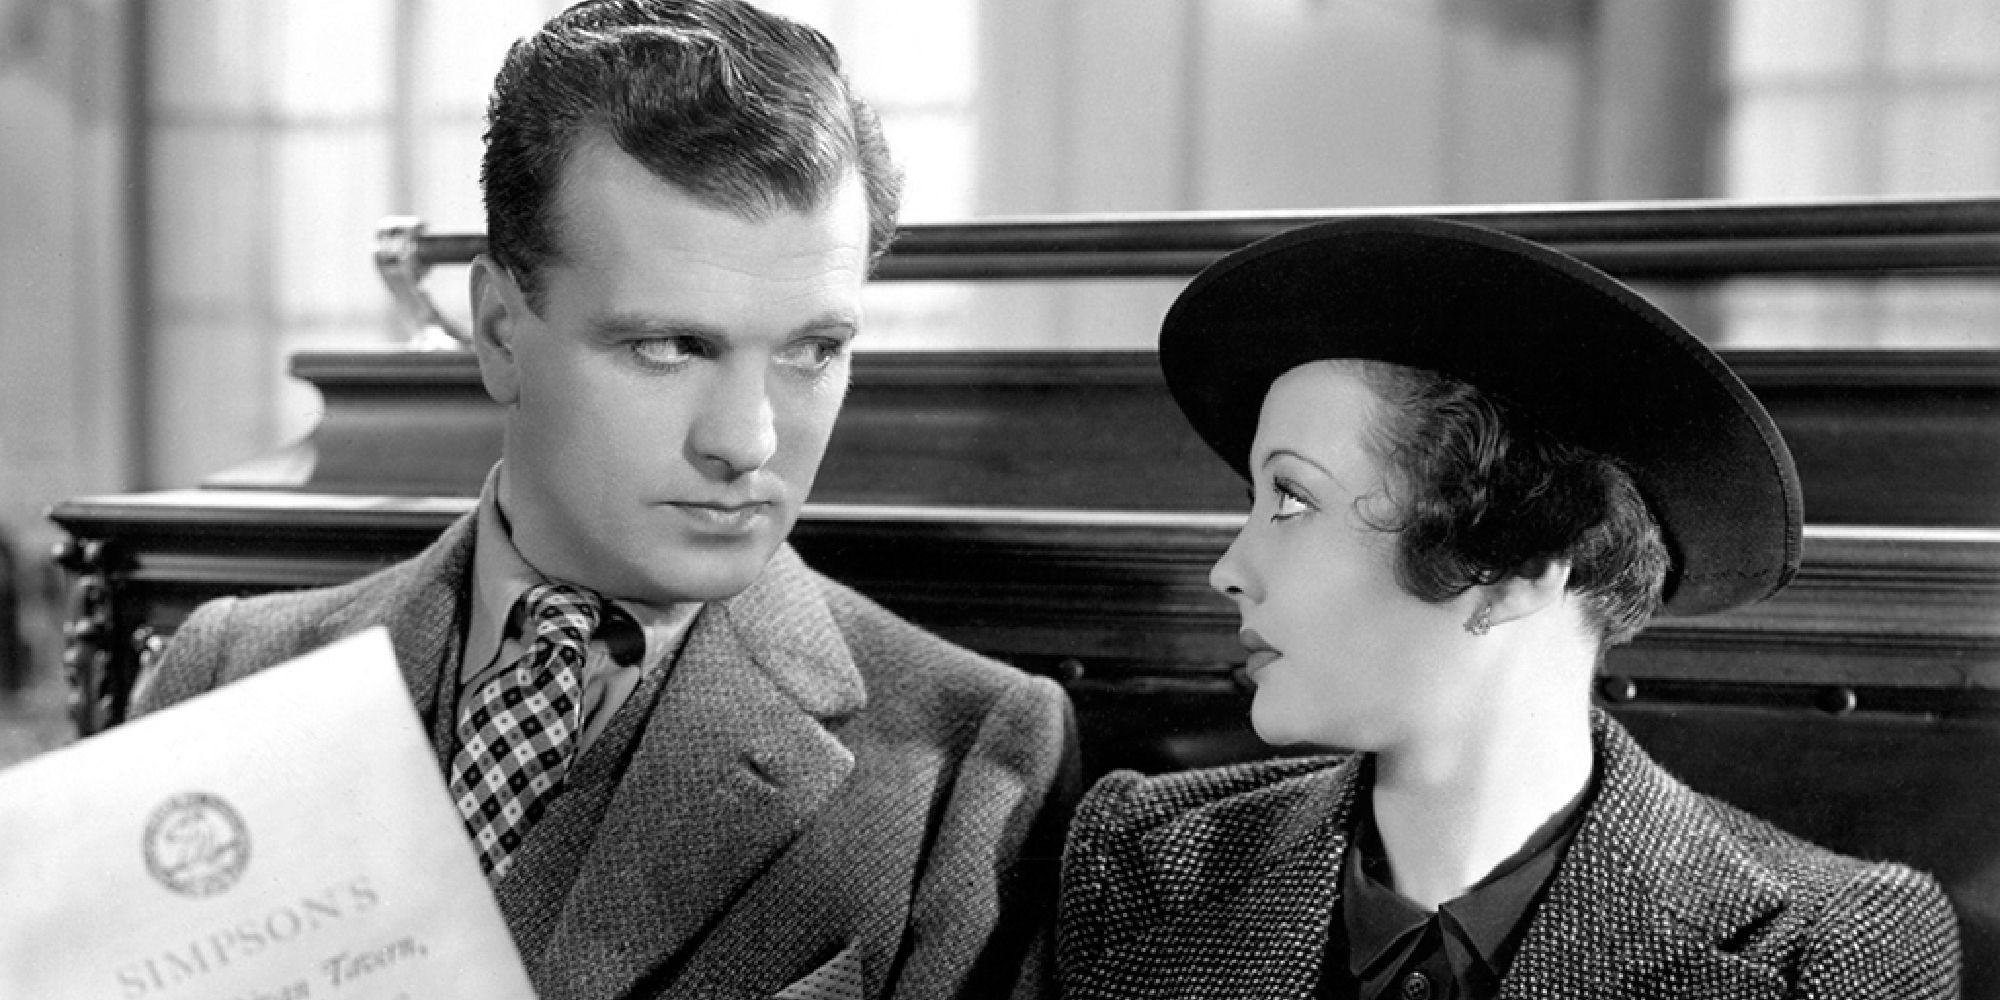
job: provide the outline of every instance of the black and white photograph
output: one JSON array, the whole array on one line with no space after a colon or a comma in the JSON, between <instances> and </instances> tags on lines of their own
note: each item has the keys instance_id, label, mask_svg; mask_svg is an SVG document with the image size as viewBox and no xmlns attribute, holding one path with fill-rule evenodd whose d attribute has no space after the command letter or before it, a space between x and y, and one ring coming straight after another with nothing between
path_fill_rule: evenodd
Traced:
<instances>
[{"instance_id":1,"label":"black and white photograph","mask_svg":"<svg viewBox=\"0 0 2000 1000\"><path fill-rule=\"evenodd\" d=\"M0 1000L2000 1000L2000 0L0 0Z\"/></svg>"}]
</instances>

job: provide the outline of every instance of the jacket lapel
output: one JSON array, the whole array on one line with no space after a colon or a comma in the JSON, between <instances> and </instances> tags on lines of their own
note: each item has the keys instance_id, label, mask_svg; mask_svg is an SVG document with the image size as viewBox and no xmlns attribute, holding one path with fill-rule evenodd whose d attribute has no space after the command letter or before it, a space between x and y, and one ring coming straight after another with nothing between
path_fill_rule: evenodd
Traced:
<instances>
[{"instance_id":1,"label":"jacket lapel","mask_svg":"<svg viewBox=\"0 0 2000 1000\"><path fill-rule=\"evenodd\" d=\"M440 774L449 765L451 713L439 711L441 683L455 675L461 641L463 596L468 591L477 515L473 511L455 521L427 548L409 563L396 568L387 586L368 587L356 600L328 617L321 626L329 639L379 625L386 627L416 710L440 755Z\"/></svg>"},{"instance_id":2,"label":"jacket lapel","mask_svg":"<svg viewBox=\"0 0 2000 1000\"><path fill-rule=\"evenodd\" d=\"M1528 931L1500 993L1502 1000L1554 997L1613 1000L1720 997L1738 1000L1786 995L1780 971L1744 949L1746 934L1777 919L1784 902L1782 886L1711 817L1705 804L1658 767L1615 721L1595 710L1593 725L1601 771L1599 790Z\"/></svg>"},{"instance_id":3,"label":"jacket lapel","mask_svg":"<svg viewBox=\"0 0 2000 1000\"><path fill-rule=\"evenodd\" d=\"M749 881L798 836L852 770L853 756L825 725L855 711L866 701L862 680L809 570L785 546L751 589L733 599L711 604L698 616L616 792L608 806L547 947L528 961L546 1000L621 997L640 979L679 958L729 907Z\"/></svg>"},{"instance_id":4,"label":"jacket lapel","mask_svg":"<svg viewBox=\"0 0 2000 1000\"><path fill-rule=\"evenodd\" d=\"M1106 967L1141 968L1178 978L1158 984L1162 995L1180 995L1189 985L1181 974L1200 969L1217 978L1200 983L1201 996L1247 1000L1311 997L1315 988L1332 916L1339 899L1342 862L1352 828L1354 798L1360 788L1364 759L1356 754L1338 765L1294 779L1307 783L1301 798L1273 802L1270 811L1196 809L1151 832L1142 843L1158 887L1157 900L1171 915L1132 943L1130 960L1110 959ZM1202 859L1198 868L1175 859L1196 854ZM1160 955L1176 956L1170 964L1152 961ZM1203 845L1189 855L1187 844Z\"/></svg>"}]
</instances>

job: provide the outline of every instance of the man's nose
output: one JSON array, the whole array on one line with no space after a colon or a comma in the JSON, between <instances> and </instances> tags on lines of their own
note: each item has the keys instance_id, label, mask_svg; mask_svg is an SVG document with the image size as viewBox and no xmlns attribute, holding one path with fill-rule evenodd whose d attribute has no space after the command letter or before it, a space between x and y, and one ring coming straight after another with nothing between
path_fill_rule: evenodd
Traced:
<instances>
[{"instance_id":1,"label":"man's nose","mask_svg":"<svg viewBox=\"0 0 2000 1000\"><path fill-rule=\"evenodd\" d=\"M707 471L729 479L762 468L774 456L777 446L775 415L762 366L728 365L694 420L688 443L695 461Z\"/></svg>"}]
</instances>

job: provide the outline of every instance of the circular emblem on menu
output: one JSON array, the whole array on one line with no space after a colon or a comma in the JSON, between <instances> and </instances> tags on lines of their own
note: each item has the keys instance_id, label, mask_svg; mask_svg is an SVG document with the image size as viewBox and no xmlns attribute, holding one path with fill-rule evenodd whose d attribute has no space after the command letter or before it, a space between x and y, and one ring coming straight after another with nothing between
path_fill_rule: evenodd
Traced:
<instances>
[{"instance_id":1,"label":"circular emblem on menu","mask_svg":"<svg viewBox=\"0 0 2000 1000\"><path fill-rule=\"evenodd\" d=\"M209 896L227 890L240 878L249 858L248 829L234 809L218 796L197 791L173 796L154 811L145 830L143 848L147 868L158 881L174 892L195 897Z\"/></svg>"}]
</instances>

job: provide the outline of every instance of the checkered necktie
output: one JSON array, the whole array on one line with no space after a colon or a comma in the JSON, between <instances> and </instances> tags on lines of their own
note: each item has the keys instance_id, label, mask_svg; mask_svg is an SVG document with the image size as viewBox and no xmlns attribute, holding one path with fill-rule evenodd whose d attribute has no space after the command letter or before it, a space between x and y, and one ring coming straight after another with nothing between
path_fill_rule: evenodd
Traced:
<instances>
[{"instance_id":1,"label":"checkered necktie","mask_svg":"<svg viewBox=\"0 0 2000 1000\"><path fill-rule=\"evenodd\" d=\"M581 674L588 644L602 613L598 595L574 586L544 583L523 595L532 639L529 650L504 671L464 700L457 730L459 747L451 765L450 788L489 878L497 880L507 872L515 849L558 791L568 769L581 728Z\"/></svg>"}]
</instances>

